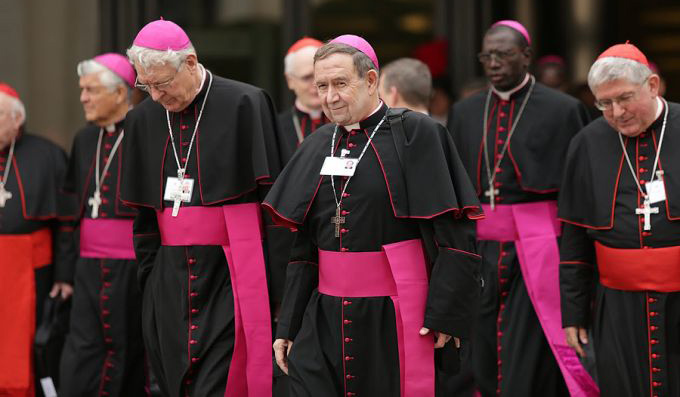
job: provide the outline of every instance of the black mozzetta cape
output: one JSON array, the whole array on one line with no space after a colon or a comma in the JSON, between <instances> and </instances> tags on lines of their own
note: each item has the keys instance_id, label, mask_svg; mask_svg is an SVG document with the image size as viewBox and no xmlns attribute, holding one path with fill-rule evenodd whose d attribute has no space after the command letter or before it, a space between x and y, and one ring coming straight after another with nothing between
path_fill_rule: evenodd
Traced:
<instances>
[{"instance_id":1,"label":"black mozzetta cape","mask_svg":"<svg viewBox=\"0 0 680 397\"><path fill-rule=\"evenodd\" d=\"M395 139L382 141L374 140L371 148L380 160L384 178L387 185L393 213L396 218L431 218L450 211L453 216L477 219L483 217L477 198L453 143L445 128L435 125L430 118L414 112L405 112L402 117L405 134L395 138L389 122L385 121L376 134L390 134ZM331 142L335 124L327 124L303 141L304 150L298 150L279 177L280 181L272 188L264 202L274 215L276 223L295 227L303 223L323 178L319 173L326 157L330 154ZM392 123L399 123L398 119L392 119ZM341 130L335 140L339 141Z\"/></svg>"},{"instance_id":2,"label":"black mozzetta cape","mask_svg":"<svg viewBox=\"0 0 680 397\"><path fill-rule=\"evenodd\" d=\"M614 224L614 205L622 173L630 174L615 130L601 117L582 130L574 139L568 153L564 181L560 195L558 215L562 220L576 225L593 229L611 229ZM677 159L677 154L671 148L680 147L680 136L677 132L680 128L680 105L668 102L669 111L665 135L659 161L659 169L664 171L663 180L667 198L665 205L661 204L661 212L670 220L680 220L680 163ZM663 113L650 128L660 132L663 117Z\"/></svg>"},{"instance_id":3,"label":"black mozzetta cape","mask_svg":"<svg viewBox=\"0 0 680 397\"><path fill-rule=\"evenodd\" d=\"M271 184L279 172L280 164L276 133L277 127L272 116L275 112L270 98L263 90L247 84L213 75L213 80L191 153L191 163L198 159L198 177L187 172L195 181L193 196L199 198L199 205L218 205L238 198L262 185ZM165 180L163 173L166 161L174 161L164 107L149 98L129 112L126 119L123 157L123 183L121 189L121 199L128 205L162 209ZM205 85L186 111L197 112L205 97L210 77L206 76ZM171 121L175 132L179 130L179 116L172 112ZM194 129L182 132L190 135ZM176 145L182 144L177 140Z\"/></svg>"},{"instance_id":4,"label":"black mozzetta cape","mask_svg":"<svg viewBox=\"0 0 680 397\"><path fill-rule=\"evenodd\" d=\"M537 193L541 194L557 192L561 181L564 156L571 139L589 120L586 108L576 99L558 91L536 82L534 89L513 135L505 157L511 160L516 178L522 190L528 193ZM484 91L455 104L449 116L448 128L453 136L462 160L479 195L482 193L482 180L486 179L482 143L485 103L488 92ZM493 94L489 108L489 130L488 145L496 144L494 138L499 117L498 107L504 104L497 96ZM513 122L529 89L530 82L509 97L510 117ZM490 145L490 154L494 153L494 148Z\"/></svg>"}]
</instances>

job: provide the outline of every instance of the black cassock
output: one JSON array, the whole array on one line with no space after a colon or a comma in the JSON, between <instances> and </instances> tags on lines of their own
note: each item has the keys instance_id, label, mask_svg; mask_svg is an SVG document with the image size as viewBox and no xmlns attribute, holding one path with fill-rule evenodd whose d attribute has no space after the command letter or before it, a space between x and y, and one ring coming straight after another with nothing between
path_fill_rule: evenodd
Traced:
<instances>
[{"instance_id":1,"label":"black cassock","mask_svg":"<svg viewBox=\"0 0 680 397\"><path fill-rule=\"evenodd\" d=\"M323 115L318 119L313 119L311 115L304 112L293 106L287 110L278 114L278 140L282 164L284 165L290 160L300 143L293 113L297 116L298 126L303 139L307 137L315 131L320 126L328 122L327 118ZM285 279L285 270L288 260L288 255L295 238L295 234L285 227L277 225L269 225L273 230L269 233L273 233L272 240L270 243L270 248L271 252L276 253L271 264L272 295L275 302L280 303L283 292L283 286Z\"/></svg>"},{"instance_id":2,"label":"black cassock","mask_svg":"<svg viewBox=\"0 0 680 397\"><path fill-rule=\"evenodd\" d=\"M575 137L569 149L564 182L560 196L559 217L566 222L562 238L560 276L563 326L583 326L592 330L599 385L603 396L631 397L636 396L680 396L680 292L664 293L652 291L630 291L608 288L599 283L594 241L609 247L631 249L680 246L680 163L676 155L680 147L680 104L669 103L668 122L657 169L663 170L667 200L651 205L659 208L659 214L651 214L651 231L644 231L644 215L636 215L635 208L642 208L642 199L625 159L615 130L602 118L597 119ZM663 113L644 133L632 138L623 138L638 180L649 182L660 137Z\"/></svg>"},{"instance_id":3,"label":"black cassock","mask_svg":"<svg viewBox=\"0 0 680 397\"><path fill-rule=\"evenodd\" d=\"M148 381L141 329L141 295L136 277L137 271L136 261L125 259L87 258L79 256L75 269L73 302L70 329L62 356L60 392L65 395L95 395L104 391L112 396L144 396ZM72 148L64 190L76 195L78 204L74 217L78 222L92 217L91 208L88 202L95 192L95 164L100 127L91 125L84 128L76 135ZM102 135L100 158L100 174L108 159L112 157L111 164L101 186L102 203L99 208L98 219L133 220L136 212L120 202L120 170L122 166L121 146L112 154L113 146L121 133L123 124L121 120L112 131L105 131ZM110 234L109 239L121 238Z\"/></svg>"},{"instance_id":4,"label":"black cassock","mask_svg":"<svg viewBox=\"0 0 680 397\"><path fill-rule=\"evenodd\" d=\"M399 361L394 307L390 297L351 298L351 305L344 305L343 298L318 293L318 250L358 252L381 250L383 245L411 239L422 239L433 267L424 326L468 339L473 306L479 292L478 266L479 258L475 251L473 218L480 216L478 202L446 130L428 117L417 113L406 112L403 121L407 144L398 144L406 169L401 166L390 127L385 122L375 136L348 187L341 208L345 221L339 238L335 238L335 226L330 221L337 210L329 177L318 175L324 158L329 155L334 125L326 125L305 140L284 170L263 203L274 212L277 223L294 226L299 230L288 265L286 286L276 337L295 340L289 359L291 396L356 396L400 396ZM348 132L340 126L336 140L339 148L349 150L348 157L358 157L373 130L388 109L384 105L376 113L360 123L359 129ZM336 189L339 196L346 180L336 176ZM352 319L351 327L345 326L342 319ZM352 361L345 361L345 355L353 357Z\"/></svg>"},{"instance_id":5,"label":"black cassock","mask_svg":"<svg viewBox=\"0 0 680 397\"><path fill-rule=\"evenodd\" d=\"M482 271L485 283L472 344L472 370L478 389L486 396L550 396L567 395L567 389L556 361L544 335L523 281L515 244L511 242L479 240L479 249L483 258ZM515 204L556 199L568 145L573 136L588 122L587 114L583 105L575 99L537 82L496 173L495 183L499 193L496 197L496 204ZM488 187L482 142L486 91L455 104L449 117L448 126L481 202L489 204L489 197L484 194ZM489 107L487 144L491 173L530 87L528 83L505 100L493 93Z\"/></svg>"},{"instance_id":6,"label":"black cassock","mask_svg":"<svg viewBox=\"0 0 680 397\"><path fill-rule=\"evenodd\" d=\"M31 257L37 258L36 250L29 249L19 253L29 258L5 258L0 254L3 282L16 285L4 285L0 294L3 306L10 305L11 309L3 308L2 313L10 318L1 319L10 333L0 332L3 341L26 352L30 352L36 323L42 318L42 305L54 281L72 283L75 257L70 245L73 230L65 220L72 207L69 196L60 193L60 189L66 170L67 159L64 151L53 143L43 138L23 132L16 139L13 159L5 188L13 195L0 210L0 249L5 253L17 249L8 240L20 236L29 236L44 231L52 246L45 249L51 250L52 263L35 262ZM28 369L19 363L3 358L2 369L4 377L15 374L13 381L18 381ZM0 175L4 175L8 163L9 145L0 152ZM33 265L28 278L13 278L24 269L11 268L13 264ZM26 313L35 311L36 319L34 324L26 323ZM8 339L17 329L20 333L21 340ZM24 307L23 303L34 299L35 308ZM0 395L5 385L0 384ZM16 308L22 309L22 313L16 313Z\"/></svg>"},{"instance_id":7,"label":"black cassock","mask_svg":"<svg viewBox=\"0 0 680 397\"><path fill-rule=\"evenodd\" d=\"M126 136L124 140L121 200L139 210L134 225L135 249L139 266L139 281L143 291L142 324L146 347L153 372L165 396L223 396L234 345L234 305L230 275L223 248L217 245L161 246L156 211L173 205L172 201L162 201L167 177L177 177L177 166L170 141L165 109L148 98L128 113L125 124ZM191 154L185 177L195 179L191 201L181 206L221 206L233 204L259 202L279 172L279 163L274 108L268 95L262 89L214 75ZM170 114L173 133L182 165L189 152L192 134L211 79L206 74L206 81L193 102L183 111Z\"/></svg>"}]
</instances>

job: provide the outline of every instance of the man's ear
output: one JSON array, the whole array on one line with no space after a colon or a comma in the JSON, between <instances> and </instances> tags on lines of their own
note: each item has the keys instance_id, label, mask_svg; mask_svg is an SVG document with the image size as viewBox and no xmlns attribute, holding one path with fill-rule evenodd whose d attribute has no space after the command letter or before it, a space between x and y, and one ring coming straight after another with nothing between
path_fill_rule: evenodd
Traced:
<instances>
[{"instance_id":1,"label":"man's ear","mask_svg":"<svg viewBox=\"0 0 680 397\"><path fill-rule=\"evenodd\" d=\"M127 88L121 84L117 86L116 91L116 103L119 104L126 102L127 102L128 94L128 88Z\"/></svg>"},{"instance_id":2,"label":"man's ear","mask_svg":"<svg viewBox=\"0 0 680 397\"><path fill-rule=\"evenodd\" d=\"M366 75L366 79L368 84L369 92L371 94L378 90L379 78L377 71L373 69L372 69L368 71Z\"/></svg>"}]
</instances>

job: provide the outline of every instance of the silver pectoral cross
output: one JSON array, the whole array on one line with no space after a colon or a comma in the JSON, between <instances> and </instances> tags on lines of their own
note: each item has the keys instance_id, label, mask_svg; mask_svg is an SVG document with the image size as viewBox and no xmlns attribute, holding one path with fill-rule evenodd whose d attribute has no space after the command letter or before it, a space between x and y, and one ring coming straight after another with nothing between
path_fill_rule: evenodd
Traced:
<instances>
[{"instance_id":1,"label":"silver pectoral cross","mask_svg":"<svg viewBox=\"0 0 680 397\"><path fill-rule=\"evenodd\" d=\"M178 182L177 187L172 196L173 204L172 217L177 217L181 203L183 190L185 170L180 167L177 171Z\"/></svg>"},{"instance_id":2,"label":"silver pectoral cross","mask_svg":"<svg viewBox=\"0 0 680 397\"><path fill-rule=\"evenodd\" d=\"M181 183L180 185L173 194L172 198L173 200L173 204L172 217L177 217L181 203L182 199L182 192Z\"/></svg>"},{"instance_id":3,"label":"silver pectoral cross","mask_svg":"<svg viewBox=\"0 0 680 397\"><path fill-rule=\"evenodd\" d=\"M341 225L345 223L346 221L345 217L342 217L340 207L336 207L335 217L331 217L331 223L335 224L335 237L338 238L340 237L340 233Z\"/></svg>"},{"instance_id":4,"label":"silver pectoral cross","mask_svg":"<svg viewBox=\"0 0 680 397\"><path fill-rule=\"evenodd\" d=\"M4 208L7 200L8 200L12 198L12 193L6 190L3 183L0 182L0 208Z\"/></svg>"},{"instance_id":5,"label":"silver pectoral cross","mask_svg":"<svg viewBox=\"0 0 680 397\"><path fill-rule=\"evenodd\" d=\"M98 218L99 208L102 202L100 192L97 190L95 190L93 197L89 198L88 200L88 204L92 207L91 214L91 218L95 219Z\"/></svg>"},{"instance_id":6,"label":"silver pectoral cross","mask_svg":"<svg viewBox=\"0 0 680 397\"><path fill-rule=\"evenodd\" d=\"M659 214L659 207L651 207L649 200L645 199L643 203L643 208L636 208L635 213L638 215L644 215L644 225L643 230L647 231L651 230L651 214Z\"/></svg>"},{"instance_id":7,"label":"silver pectoral cross","mask_svg":"<svg viewBox=\"0 0 680 397\"><path fill-rule=\"evenodd\" d=\"M495 211L495 198L499 193L499 189L493 187L493 184L489 184L491 185L488 190L487 189L484 193L485 196L489 197L490 205L491 209Z\"/></svg>"}]
</instances>

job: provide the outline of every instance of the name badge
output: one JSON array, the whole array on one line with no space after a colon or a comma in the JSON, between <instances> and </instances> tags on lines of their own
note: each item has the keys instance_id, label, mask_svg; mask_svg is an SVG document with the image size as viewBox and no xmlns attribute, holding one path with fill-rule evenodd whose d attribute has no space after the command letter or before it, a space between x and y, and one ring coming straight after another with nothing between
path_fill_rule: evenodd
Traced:
<instances>
[{"instance_id":1,"label":"name badge","mask_svg":"<svg viewBox=\"0 0 680 397\"><path fill-rule=\"evenodd\" d=\"M356 167L358 163L358 159L354 158L340 157L332 157L328 156L330 157L326 157L324 163L320 172L320 175L335 176L353 176L356 170Z\"/></svg>"},{"instance_id":2,"label":"name badge","mask_svg":"<svg viewBox=\"0 0 680 397\"><path fill-rule=\"evenodd\" d=\"M645 184L645 187L650 203L651 204L664 201L666 200L666 196L665 187L662 180L656 180Z\"/></svg>"},{"instance_id":3,"label":"name badge","mask_svg":"<svg viewBox=\"0 0 680 397\"><path fill-rule=\"evenodd\" d=\"M178 197L181 202L189 202L191 199L193 190L194 182L194 178L184 178L181 184L177 177L168 177L165 188L164 196L164 200L169 201L175 201Z\"/></svg>"}]
</instances>

